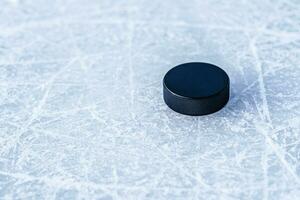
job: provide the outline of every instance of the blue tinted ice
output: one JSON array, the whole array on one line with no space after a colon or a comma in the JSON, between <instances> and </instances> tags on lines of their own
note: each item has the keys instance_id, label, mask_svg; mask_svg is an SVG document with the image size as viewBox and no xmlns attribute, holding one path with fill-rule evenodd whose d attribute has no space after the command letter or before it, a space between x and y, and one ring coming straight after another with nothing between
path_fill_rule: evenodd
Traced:
<instances>
[{"instance_id":1,"label":"blue tinted ice","mask_svg":"<svg viewBox=\"0 0 300 200\"><path fill-rule=\"evenodd\" d=\"M225 1L207 0L203 1L145 0L113 1L59 0L0 0L0 199L171 199L298 199L300 194L300 2L296 0L279 0ZM162 77L172 66L191 61L209 62L221 67L229 74L231 81L231 97L226 107L215 114L199 117L190 117L175 113L164 104L162 97Z\"/></svg>"}]
</instances>

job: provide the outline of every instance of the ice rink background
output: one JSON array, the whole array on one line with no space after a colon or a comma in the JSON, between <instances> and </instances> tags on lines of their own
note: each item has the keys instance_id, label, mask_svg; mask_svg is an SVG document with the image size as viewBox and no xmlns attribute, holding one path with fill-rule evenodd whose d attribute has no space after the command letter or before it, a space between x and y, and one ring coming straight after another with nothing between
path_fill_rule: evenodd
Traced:
<instances>
[{"instance_id":1,"label":"ice rink background","mask_svg":"<svg viewBox=\"0 0 300 200\"><path fill-rule=\"evenodd\" d=\"M198 1L170 0L87 1L83 0L64 1L0 0L0 199L97 199L101 200L120 199L204 199L298 199L300 194L300 0L229 0L225 1L209 0ZM231 78L231 99L224 109L214 114L201 117L184 116L171 111L164 103L162 97L162 78L169 69L178 64L192 61L210 62L223 68Z\"/></svg>"}]
</instances>

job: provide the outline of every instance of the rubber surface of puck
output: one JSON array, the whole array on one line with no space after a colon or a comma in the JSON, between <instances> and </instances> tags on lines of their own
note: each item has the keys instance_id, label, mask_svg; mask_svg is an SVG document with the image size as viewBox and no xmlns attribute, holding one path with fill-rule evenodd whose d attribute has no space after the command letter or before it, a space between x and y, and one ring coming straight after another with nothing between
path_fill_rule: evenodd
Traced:
<instances>
[{"instance_id":1,"label":"rubber surface of puck","mask_svg":"<svg viewBox=\"0 0 300 200\"><path fill-rule=\"evenodd\" d=\"M229 97L230 82L228 76L224 70L212 64L195 62L178 65L167 72L163 80L163 95L165 103L173 110L179 113L193 116L204 115L213 113L224 107L228 101Z\"/></svg>"}]
</instances>

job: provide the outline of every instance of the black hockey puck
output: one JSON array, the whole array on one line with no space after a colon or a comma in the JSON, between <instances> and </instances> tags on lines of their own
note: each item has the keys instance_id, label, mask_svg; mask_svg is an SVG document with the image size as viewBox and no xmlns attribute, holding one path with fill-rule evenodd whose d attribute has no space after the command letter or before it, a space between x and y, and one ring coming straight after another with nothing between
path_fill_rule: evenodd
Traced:
<instances>
[{"instance_id":1,"label":"black hockey puck","mask_svg":"<svg viewBox=\"0 0 300 200\"><path fill-rule=\"evenodd\" d=\"M163 95L165 103L173 110L179 113L183 114L196 116L214 113L224 107L228 101L229 97L230 82L228 76L224 70L212 64L195 62L178 65L167 72L163 80Z\"/></svg>"}]
</instances>

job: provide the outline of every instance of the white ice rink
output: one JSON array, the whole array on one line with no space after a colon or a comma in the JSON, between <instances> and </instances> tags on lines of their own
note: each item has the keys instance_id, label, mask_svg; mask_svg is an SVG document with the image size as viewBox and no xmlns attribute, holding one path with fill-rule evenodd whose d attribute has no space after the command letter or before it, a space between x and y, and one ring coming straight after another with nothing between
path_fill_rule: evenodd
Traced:
<instances>
[{"instance_id":1,"label":"white ice rink","mask_svg":"<svg viewBox=\"0 0 300 200\"><path fill-rule=\"evenodd\" d=\"M146 200L247 199L279 199L298 200L300 195L300 0L294 0L142 0L60 0L0 0L0 199L53 199ZM223 68L231 78L231 98L225 108L215 114L199 117L186 116L175 113L166 106L162 97L162 78L169 69L176 65L193 61L210 62Z\"/></svg>"}]
</instances>

